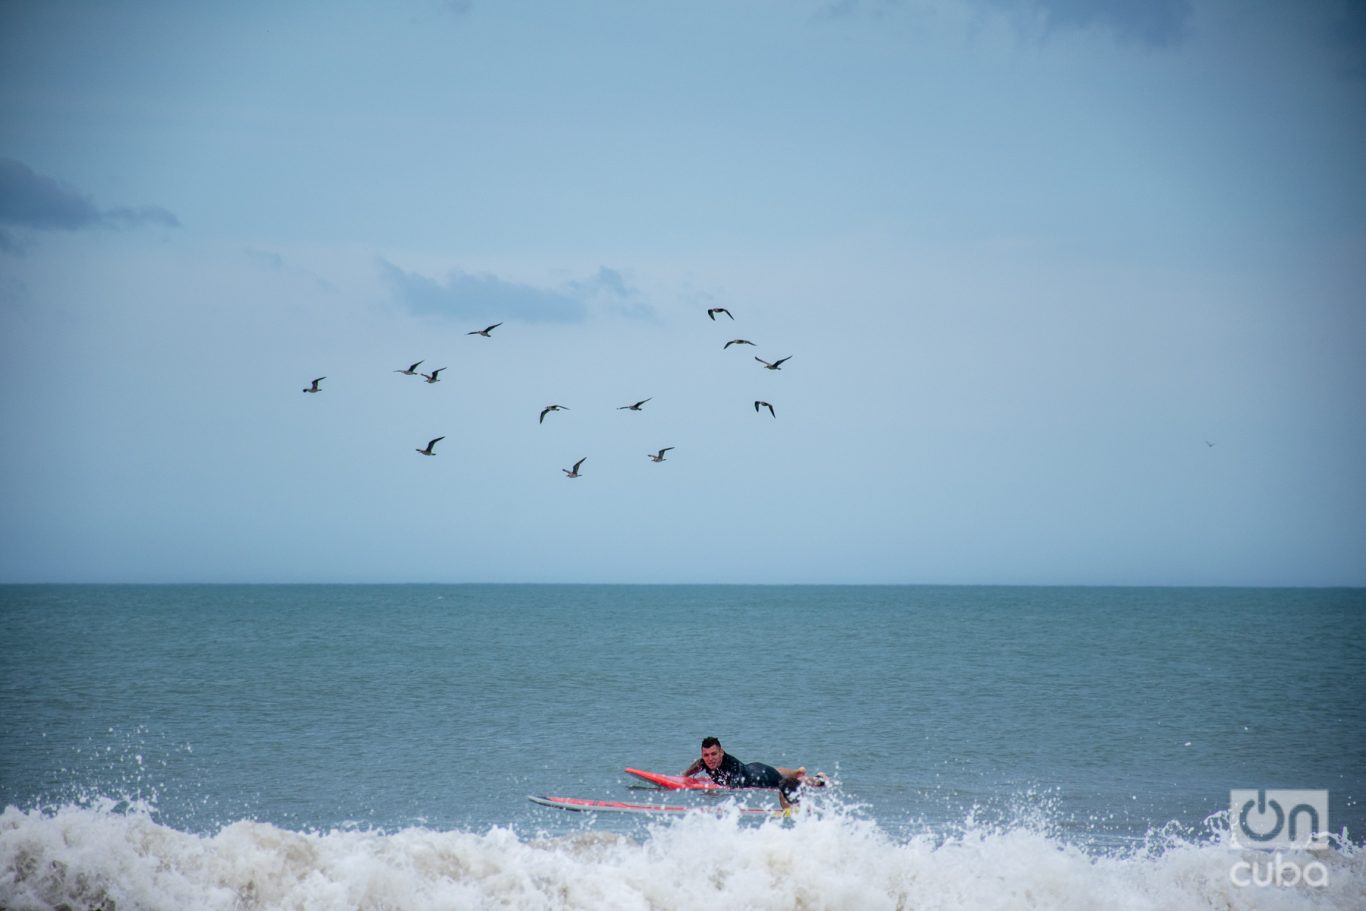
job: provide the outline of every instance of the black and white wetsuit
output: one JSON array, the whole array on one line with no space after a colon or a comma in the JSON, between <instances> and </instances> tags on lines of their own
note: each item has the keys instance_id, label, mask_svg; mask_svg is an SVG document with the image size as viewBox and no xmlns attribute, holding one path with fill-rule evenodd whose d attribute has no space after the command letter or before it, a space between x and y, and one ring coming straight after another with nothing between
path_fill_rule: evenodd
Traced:
<instances>
[{"instance_id":1,"label":"black and white wetsuit","mask_svg":"<svg viewBox=\"0 0 1366 911\"><path fill-rule=\"evenodd\" d=\"M704 770L716 784L729 788L777 788L784 779L780 772L775 768L766 764L757 762L744 764L727 752L723 757L715 771L704 766Z\"/></svg>"}]
</instances>

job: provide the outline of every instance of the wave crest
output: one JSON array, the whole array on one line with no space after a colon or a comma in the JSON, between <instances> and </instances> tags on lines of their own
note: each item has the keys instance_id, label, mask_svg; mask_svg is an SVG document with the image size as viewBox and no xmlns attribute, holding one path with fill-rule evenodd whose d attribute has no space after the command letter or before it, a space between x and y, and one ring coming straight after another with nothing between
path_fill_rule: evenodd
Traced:
<instances>
[{"instance_id":1,"label":"wave crest","mask_svg":"<svg viewBox=\"0 0 1366 911\"><path fill-rule=\"evenodd\" d=\"M814 813L791 821L749 825L736 816L695 815L649 826L636 838L594 831L553 838L494 828L482 833L411 828L390 832L351 830L300 833L257 821L237 821L210 835L191 834L160 824L147 804L100 803L27 811L9 806L0 816L0 906L15 911L66 906L75 909L413 909L713 909L719 906L761 909L1152 908L1366 908L1366 851L1349 844L1317 856L1329 876L1324 887L1237 886L1229 877L1232 864L1248 856L1214 843L1195 843L1165 833L1137 850L1093 855L1030 824L983 826L967 820L948 835L932 831L895 838L870 821L845 812Z\"/></svg>"}]
</instances>

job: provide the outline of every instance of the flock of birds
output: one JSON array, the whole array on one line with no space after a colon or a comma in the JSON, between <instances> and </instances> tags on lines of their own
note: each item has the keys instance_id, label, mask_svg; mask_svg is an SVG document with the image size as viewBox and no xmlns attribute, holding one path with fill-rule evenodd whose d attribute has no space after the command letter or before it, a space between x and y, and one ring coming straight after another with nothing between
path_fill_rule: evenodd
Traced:
<instances>
[{"instance_id":1,"label":"flock of birds","mask_svg":"<svg viewBox=\"0 0 1366 911\"><path fill-rule=\"evenodd\" d=\"M418 368L425 362L420 360L404 368L400 368L393 371L408 376L421 376L427 384L440 383L439 375L446 367L433 369L430 373L421 372ZM766 369L776 371L781 369L782 364L791 359L789 355L770 362L755 355L754 359ZM430 440L425 447L418 447L415 451L424 456L436 456L435 445L446 437L440 436ZM566 406L557 404L549 404L542 409L537 423L543 423L546 415L554 412L571 410ZM587 459L583 456L570 468L560 470L569 478L577 478L581 476L580 468ZM617 410L640 411L653 397L648 397L630 404L618 406ZM504 324L500 322L465 334L492 338L491 332ZM771 403L761 400L754 400L754 408L757 414L766 408L772 417L776 418L776 411ZM658 463L667 460L665 454L676 447L668 446L646 456L653 462ZM315 394L322 391L319 384L328 377L322 376L312 380L310 385L302 389L303 393ZM717 314L723 314L734 321L733 315L724 307L707 308L707 316L714 322ZM736 338L728 341L723 346L723 351L734 345L756 345L747 339Z\"/></svg>"}]
</instances>

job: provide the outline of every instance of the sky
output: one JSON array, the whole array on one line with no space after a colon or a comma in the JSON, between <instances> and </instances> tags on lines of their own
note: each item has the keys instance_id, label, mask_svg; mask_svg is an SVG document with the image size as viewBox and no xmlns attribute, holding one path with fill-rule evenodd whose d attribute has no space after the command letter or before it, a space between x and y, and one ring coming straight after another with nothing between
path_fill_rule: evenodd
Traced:
<instances>
[{"instance_id":1,"label":"sky","mask_svg":"<svg viewBox=\"0 0 1366 911\"><path fill-rule=\"evenodd\" d=\"M519 582L1363 586L1366 575L1366 4L1341 0L699 0L686 3L411 0L321 3L4 0L0 15L0 582ZM395 372L420 359L440 383Z\"/></svg>"}]
</instances>

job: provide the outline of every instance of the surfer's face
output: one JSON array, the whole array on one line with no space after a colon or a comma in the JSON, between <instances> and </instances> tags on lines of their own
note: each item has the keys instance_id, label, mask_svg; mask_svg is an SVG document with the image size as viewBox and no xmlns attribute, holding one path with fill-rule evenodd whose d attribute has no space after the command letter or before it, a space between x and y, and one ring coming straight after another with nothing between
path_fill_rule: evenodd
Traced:
<instances>
[{"instance_id":1,"label":"surfer's face","mask_svg":"<svg viewBox=\"0 0 1366 911\"><path fill-rule=\"evenodd\" d=\"M701 752L701 757L706 767L713 770L718 767L723 757L724 753L720 746L704 747Z\"/></svg>"}]
</instances>

